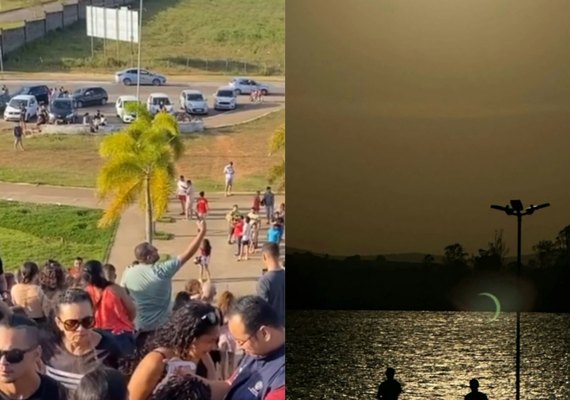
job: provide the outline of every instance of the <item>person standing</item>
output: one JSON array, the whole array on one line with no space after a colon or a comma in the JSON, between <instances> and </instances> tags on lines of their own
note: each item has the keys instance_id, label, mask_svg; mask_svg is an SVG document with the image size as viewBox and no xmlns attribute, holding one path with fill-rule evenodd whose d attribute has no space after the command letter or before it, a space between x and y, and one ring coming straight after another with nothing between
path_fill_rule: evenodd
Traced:
<instances>
[{"instance_id":1,"label":"person standing","mask_svg":"<svg viewBox=\"0 0 570 400\"><path fill-rule=\"evenodd\" d=\"M479 383L477 379L471 379L469 385L471 390L472 391L463 398L466 400L488 400L488 399L487 395L481 392L480 393L478 389L479 387Z\"/></svg>"},{"instance_id":2,"label":"person standing","mask_svg":"<svg viewBox=\"0 0 570 400\"><path fill-rule=\"evenodd\" d=\"M259 213L261 206L261 195L260 191L256 191L256 193L253 198L253 200L252 209L257 213Z\"/></svg>"},{"instance_id":3,"label":"person standing","mask_svg":"<svg viewBox=\"0 0 570 400\"><path fill-rule=\"evenodd\" d=\"M237 261L241 261L242 241L244 224L244 217L240 215L237 220L236 224L234 226L234 234L235 242L237 246L237 250L235 255L237 258L238 256Z\"/></svg>"},{"instance_id":4,"label":"person standing","mask_svg":"<svg viewBox=\"0 0 570 400\"><path fill-rule=\"evenodd\" d=\"M226 197L231 196L231 194L233 183L235 172L235 171L232 160L224 167L225 183L225 193Z\"/></svg>"},{"instance_id":5,"label":"person standing","mask_svg":"<svg viewBox=\"0 0 570 400\"><path fill-rule=\"evenodd\" d=\"M193 211L194 195L194 191L191 180L187 180L186 183L186 188L185 195L186 193L185 202L185 211L187 220L188 220L192 219Z\"/></svg>"},{"instance_id":6,"label":"person standing","mask_svg":"<svg viewBox=\"0 0 570 400\"><path fill-rule=\"evenodd\" d=\"M244 220L242 231L241 244L241 251L238 260L242 260L242 259L247 261L249 259L250 249L252 230L252 226L250 218L247 215Z\"/></svg>"},{"instance_id":7,"label":"person standing","mask_svg":"<svg viewBox=\"0 0 570 400\"><path fill-rule=\"evenodd\" d=\"M168 320L172 295L172 279L182 266L189 261L198 250L206 234L206 224L203 220L197 222L198 234L187 247L178 257L161 262L157 248L146 242L137 245L134 251L138 264L129 266L123 273L121 284L133 298L137 311L135 321L135 327L138 331L137 342L137 348L141 348L148 337Z\"/></svg>"},{"instance_id":8,"label":"person standing","mask_svg":"<svg viewBox=\"0 0 570 400\"><path fill-rule=\"evenodd\" d=\"M14 147L17 151L19 147L22 151L24 151L23 142L24 131L23 130L22 124L18 124L16 125L15 125L13 130L14 138Z\"/></svg>"},{"instance_id":9,"label":"person standing","mask_svg":"<svg viewBox=\"0 0 570 400\"><path fill-rule=\"evenodd\" d=\"M196 208L197 216L198 220L205 220L206 217L209 210L208 200L205 197L205 193L206 192L202 191L199 193L199 197L197 200L196 204Z\"/></svg>"},{"instance_id":10,"label":"person standing","mask_svg":"<svg viewBox=\"0 0 570 400\"><path fill-rule=\"evenodd\" d=\"M21 124L24 131L26 130L27 111L26 105L23 102L20 107L20 111L19 120L20 124Z\"/></svg>"},{"instance_id":11,"label":"person standing","mask_svg":"<svg viewBox=\"0 0 570 400\"><path fill-rule=\"evenodd\" d=\"M232 239L234 234L234 227L240 215L239 209L237 204L233 204L232 208L226 215L226 220L228 223L228 244L232 244L233 243Z\"/></svg>"},{"instance_id":12,"label":"person standing","mask_svg":"<svg viewBox=\"0 0 570 400\"><path fill-rule=\"evenodd\" d=\"M24 316L14 314L0 323L0 361L0 367L2 371L0 375L0 399L63 400L67 398L64 387L51 378L39 373L37 368L42 352L40 345L40 332L35 322Z\"/></svg>"},{"instance_id":13,"label":"person standing","mask_svg":"<svg viewBox=\"0 0 570 400\"><path fill-rule=\"evenodd\" d=\"M400 383L396 380L394 378L396 371L392 368L387 368L385 375L387 379L380 384L378 389L377 398L379 400L397 400L402 391Z\"/></svg>"},{"instance_id":14,"label":"person standing","mask_svg":"<svg viewBox=\"0 0 570 400\"><path fill-rule=\"evenodd\" d=\"M182 174L177 182L177 196L180 202L181 206L181 211L180 215L185 215L186 211L185 202L186 204L186 196L187 184L185 179L183 175Z\"/></svg>"},{"instance_id":15,"label":"person standing","mask_svg":"<svg viewBox=\"0 0 570 400\"><path fill-rule=\"evenodd\" d=\"M280 264L280 259L279 246L274 243L265 243L262 249L262 259L265 266L266 272L262 275L258 281L256 291L259 296L269 303L281 319L284 325L285 319L285 270Z\"/></svg>"},{"instance_id":16,"label":"person standing","mask_svg":"<svg viewBox=\"0 0 570 400\"><path fill-rule=\"evenodd\" d=\"M271 190L271 187L268 186L263 196L261 203L265 208L267 220L267 225L269 225L273 216L274 212L274 204L275 200L274 198L274 194Z\"/></svg>"}]
</instances>

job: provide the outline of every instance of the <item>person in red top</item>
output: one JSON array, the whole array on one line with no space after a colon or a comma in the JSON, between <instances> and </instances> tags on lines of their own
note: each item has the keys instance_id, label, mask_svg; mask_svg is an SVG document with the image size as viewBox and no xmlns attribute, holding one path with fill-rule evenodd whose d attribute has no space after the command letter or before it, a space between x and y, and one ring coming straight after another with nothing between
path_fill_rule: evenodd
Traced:
<instances>
[{"instance_id":1,"label":"person in red top","mask_svg":"<svg viewBox=\"0 0 570 400\"><path fill-rule=\"evenodd\" d=\"M240 261L239 257L241 253L242 247L242 241L244 226L244 217L240 215L237 220L236 224L234 226L234 235L235 241L237 245L237 251L235 255L238 257L238 261Z\"/></svg>"},{"instance_id":2,"label":"person in red top","mask_svg":"<svg viewBox=\"0 0 570 400\"><path fill-rule=\"evenodd\" d=\"M261 206L261 195L260 191L257 191L255 197L254 195L252 209L257 213L259 213Z\"/></svg>"},{"instance_id":3,"label":"person in red top","mask_svg":"<svg viewBox=\"0 0 570 400\"><path fill-rule=\"evenodd\" d=\"M123 351L127 354L133 354L135 349L135 338L134 334L135 330L133 321L136 315L136 308L134 302L123 288L107 280L104 276L104 271L103 266L99 261L91 260L84 264L81 277L86 291L90 296L94 305L95 327L109 331L115 338Z\"/></svg>"},{"instance_id":4,"label":"person in red top","mask_svg":"<svg viewBox=\"0 0 570 400\"><path fill-rule=\"evenodd\" d=\"M206 217L209 209L208 201L205 197L205 194L202 190L199 194L199 197L196 203L196 208L198 219L199 220L205 220Z\"/></svg>"}]
</instances>

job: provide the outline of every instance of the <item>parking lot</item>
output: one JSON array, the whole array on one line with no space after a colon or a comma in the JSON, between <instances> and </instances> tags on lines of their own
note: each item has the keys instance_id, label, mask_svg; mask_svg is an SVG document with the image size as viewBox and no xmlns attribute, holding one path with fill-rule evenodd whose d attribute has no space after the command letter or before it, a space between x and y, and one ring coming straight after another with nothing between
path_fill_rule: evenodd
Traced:
<instances>
[{"instance_id":1,"label":"parking lot","mask_svg":"<svg viewBox=\"0 0 570 400\"><path fill-rule=\"evenodd\" d=\"M200 90L207 98L210 109L209 115L201 117L205 127L209 128L240 123L260 116L266 113L283 107L285 102L285 89L283 83L273 83L275 92L265 97L263 103L251 103L248 95L239 96L237 110L229 111L214 111L213 106L213 96L219 87L227 85L228 81L206 81L190 84L179 82L168 82L163 86L140 86L140 100L145 103L150 94L158 92L167 94L178 112L180 106L179 99L180 93L185 89L191 89ZM107 119L110 124L120 123L115 111L115 102L120 95L136 95L136 86L126 86L113 82L80 80L74 81L9 80L0 83L6 85L11 93L16 92L23 85L46 85L51 88L62 86L71 93L75 90L82 87L103 87L109 95L109 99L106 105L90 106L79 109L77 113L81 116L88 111L91 115L99 110ZM0 127L5 128L13 124L2 120Z\"/></svg>"}]
</instances>

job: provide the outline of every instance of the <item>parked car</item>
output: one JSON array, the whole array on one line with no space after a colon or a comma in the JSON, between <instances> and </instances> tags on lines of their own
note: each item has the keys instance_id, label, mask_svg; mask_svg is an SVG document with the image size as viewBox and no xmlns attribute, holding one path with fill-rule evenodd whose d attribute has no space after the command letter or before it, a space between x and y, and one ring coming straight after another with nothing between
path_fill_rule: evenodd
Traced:
<instances>
[{"instance_id":1,"label":"parked car","mask_svg":"<svg viewBox=\"0 0 570 400\"><path fill-rule=\"evenodd\" d=\"M50 92L49 88L45 85L32 85L28 86L24 86L19 89L15 92L11 94L12 97L20 95L33 95L36 99L38 103L42 103L47 105L49 102Z\"/></svg>"},{"instance_id":2,"label":"parked car","mask_svg":"<svg viewBox=\"0 0 570 400\"><path fill-rule=\"evenodd\" d=\"M10 100L10 95L8 94L0 94L0 114L3 113L6 107Z\"/></svg>"},{"instance_id":3,"label":"parked car","mask_svg":"<svg viewBox=\"0 0 570 400\"><path fill-rule=\"evenodd\" d=\"M167 94L161 93L151 93L147 100L147 108L150 113L154 115L160 111L161 104L162 104L168 113L174 114L174 107Z\"/></svg>"},{"instance_id":4,"label":"parked car","mask_svg":"<svg viewBox=\"0 0 570 400\"><path fill-rule=\"evenodd\" d=\"M80 88L74 91L72 95L72 98L75 102L78 108L91 105L105 105L109 98L107 91L101 87L83 87L85 88Z\"/></svg>"},{"instance_id":5,"label":"parked car","mask_svg":"<svg viewBox=\"0 0 570 400\"><path fill-rule=\"evenodd\" d=\"M184 109L186 113L191 114L198 114L207 115L209 111L208 108L207 99L201 91L188 89L182 91L179 98L180 102L180 108Z\"/></svg>"},{"instance_id":6,"label":"parked car","mask_svg":"<svg viewBox=\"0 0 570 400\"><path fill-rule=\"evenodd\" d=\"M260 83L249 78L240 77L236 77L230 80L229 86L235 89L237 95L244 94L251 94L252 91L257 90L261 90L261 92L264 96L270 94L271 88L269 85Z\"/></svg>"},{"instance_id":7,"label":"parked car","mask_svg":"<svg viewBox=\"0 0 570 400\"><path fill-rule=\"evenodd\" d=\"M138 103L138 100L136 96L128 95L123 95L118 98L115 104L116 111L116 115L125 123L132 123L136 118L136 113L128 110L129 105L132 104L134 105Z\"/></svg>"},{"instance_id":8,"label":"parked car","mask_svg":"<svg viewBox=\"0 0 570 400\"><path fill-rule=\"evenodd\" d=\"M57 98L52 101L49 107L49 122L57 124L62 123L66 123L68 124L77 122L77 109L74 101L70 98Z\"/></svg>"},{"instance_id":9,"label":"parked car","mask_svg":"<svg viewBox=\"0 0 570 400\"><path fill-rule=\"evenodd\" d=\"M38 102L34 95L17 95L12 98L8 103L4 112L4 121L20 121L21 108L23 104L26 109L25 122L29 121L33 117L37 116L38 110Z\"/></svg>"},{"instance_id":10,"label":"parked car","mask_svg":"<svg viewBox=\"0 0 570 400\"><path fill-rule=\"evenodd\" d=\"M138 68L130 68L117 72L115 75L115 81L118 83L122 83L126 86L133 85L137 85ZM165 76L156 73L141 69L140 80L140 85L149 85L160 86L165 84L166 80Z\"/></svg>"},{"instance_id":11,"label":"parked car","mask_svg":"<svg viewBox=\"0 0 570 400\"><path fill-rule=\"evenodd\" d=\"M225 86L218 89L214 97L214 110L233 110L236 108L237 104L236 92L233 87L229 86Z\"/></svg>"}]
</instances>

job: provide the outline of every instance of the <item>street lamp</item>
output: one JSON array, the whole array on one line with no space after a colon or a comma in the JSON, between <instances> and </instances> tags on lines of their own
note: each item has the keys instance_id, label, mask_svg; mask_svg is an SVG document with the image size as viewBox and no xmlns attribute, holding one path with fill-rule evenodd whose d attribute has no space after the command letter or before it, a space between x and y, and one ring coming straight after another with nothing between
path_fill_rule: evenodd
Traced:
<instances>
[{"instance_id":1,"label":"street lamp","mask_svg":"<svg viewBox=\"0 0 570 400\"><path fill-rule=\"evenodd\" d=\"M138 61L137 82L137 86L136 93L137 101L140 102L140 86L141 64L141 55L142 33L142 22L143 4L143 0L140 0L139 19L139 30L138 34L139 34L138 40L139 38L138 47Z\"/></svg>"},{"instance_id":2,"label":"street lamp","mask_svg":"<svg viewBox=\"0 0 570 400\"><path fill-rule=\"evenodd\" d=\"M494 205L490 208L505 212L509 216L515 215L517 218L517 287L518 303L516 313L516 396L516 400L520 400L520 357L521 353L520 349L521 345L520 326L520 302L521 298L520 291L521 267L522 225L522 217L526 215L532 215L537 210L550 206L549 202L538 205L531 205L525 209L521 200L511 200L509 205L504 206Z\"/></svg>"}]
</instances>

